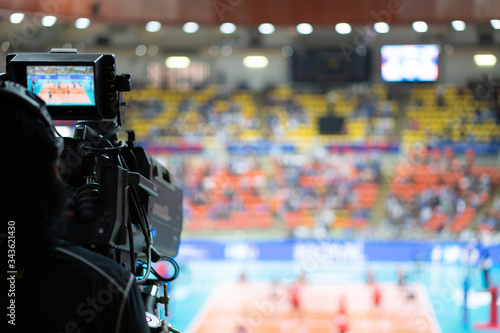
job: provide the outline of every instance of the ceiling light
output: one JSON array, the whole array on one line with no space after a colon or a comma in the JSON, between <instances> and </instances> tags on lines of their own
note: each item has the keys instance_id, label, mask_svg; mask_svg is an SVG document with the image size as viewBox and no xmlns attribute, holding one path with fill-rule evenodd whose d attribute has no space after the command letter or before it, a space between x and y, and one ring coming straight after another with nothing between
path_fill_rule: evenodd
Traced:
<instances>
[{"instance_id":1,"label":"ceiling light","mask_svg":"<svg viewBox=\"0 0 500 333\"><path fill-rule=\"evenodd\" d=\"M7 52L10 46L10 42L6 41L7 42L3 42L1 45L1 47L2 51Z\"/></svg>"},{"instance_id":2,"label":"ceiling light","mask_svg":"<svg viewBox=\"0 0 500 333\"><path fill-rule=\"evenodd\" d=\"M286 46L281 49L281 51L282 55L286 57L291 57L293 54L293 48L289 46Z\"/></svg>"},{"instance_id":3,"label":"ceiling light","mask_svg":"<svg viewBox=\"0 0 500 333\"><path fill-rule=\"evenodd\" d=\"M378 22L374 24L374 29L376 32L381 34L388 33L390 29L389 25L385 22Z\"/></svg>"},{"instance_id":4,"label":"ceiling light","mask_svg":"<svg viewBox=\"0 0 500 333\"><path fill-rule=\"evenodd\" d=\"M452 55L454 51L454 47L452 45L448 44L447 43L444 47L445 52L449 55Z\"/></svg>"},{"instance_id":5,"label":"ceiling light","mask_svg":"<svg viewBox=\"0 0 500 333\"><path fill-rule=\"evenodd\" d=\"M479 66L494 66L496 63L497 59L495 55L491 54L477 54L475 55L474 56L474 62Z\"/></svg>"},{"instance_id":6,"label":"ceiling light","mask_svg":"<svg viewBox=\"0 0 500 333\"><path fill-rule=\"evenodd\" d=\"M340 34L349 34L352 30L351 26L347 23L339 23L335 26L335 30Z\"/></svg>"},{"instance_id":7,"label":"ceiling light","mask_svg":"<svg viewBox=\"0 0 500 333\"><path fill-rule=\"evenodd\" d=\"M225 34L231 34L235 32L236 31L236 27L235 24L227 22L220 25L220 31Z\"/></svg>"},{"instance_id":8,"label":"ceiling light","mask_svg":"<svg viewBox=\"0 0 500 333\"><path fill-rule=\"evenodd\" d=\"M75 22L75 27L79 29L86 29L90 24L90 20L87 18L78 18Z\"/></svg>"},{"instance_id":9,"label":"ceiling light","mask_svg":"<svg viewBox=\"0 0 500 333\"><path fill-rule=\"evenodd\" d=\"M166 59L165 63L167 68L185 68L189 66L190 64L190 58L183 56L171 56Z\"/></svg>"},{"instance_id":10,"label":"ceiling light","mask_svg":"<svg viewBox=\"0 0 500 333\"><path fill-rule=\"evenodd\" d=\"M214 56L216 56L220 54L220 47L216 45L213 45L209 47L208 51L209 55Z\"/></svg>"},{"instance_id":11,"label":"ceiling light","mask_svg":"<svg viewBox=\"0 0 500 333\"><path fill-rule=\"evenodd\" d=\"M137 56L144 56L146 54L147 50L146 46L144 45L138 45L136 48L135 52Z\"/></svg>"},{"instance_id":12,"label":"ceiling light","mask_svg":"<svg viewBox=\"0 0 500 333\"><path fill-rule=\"evenodd\" d=\"M229 45L226 45L222 46L220 51L221 55L226 56L230 56L232 54L233 50L233 48Z\"/></svg>"},{"instance_id":13,"label":"ceiling light","mask_svg":"<svg viewBox=\"0 0 500 333\"><path fill-rule=\"evenodd\" d=\"M10 22L14 24L18 24L22 22L25 16L23 13L14 13L10 15Z\"/></svg>"},{"instance_id":14,"label":"ceiling light","mask_svg":"<svg viewBox=\"0 0 500 333\"><path fill-rule=\"evenodd\" d=\"M149 32L156 32L160 30L161 28L161 23L157 21L151 21L146 24L146 28L145 29Z\"/></svg>"},{"instance_id":15,"label":"ceiling light","mask_svg":"<svg viewBox=\"0 0 500 333\"><path fill-rule=\"evenodd\" d=\"M199 29L199 25L197 23L193 22L186 22L183 27L183 31L187 33L194 33L198 31Z\"/></svg>"},{"instance_id":16,"label":"ceiling light","mask_svg":"<svg viewBox=\"0 0 500 333\"><path fill-rule=\"evenodd\" d=\"M48 15L43 17L41 22L43 26L47 27L51 27L52 26L56 23L57 19L55 16Z\"/></svg>"},{"instance_id":17,"label":"ceiling light","mask_svg":"<svg viewBox=\"0 0 500 333\"><path fill-rule=\"evenodd\" d=\"M260 25L259 25L258 29L261 34L272 34L275 30L275 26L269 23L264 23Z\"/></svg>"},{"instance_id":18,"label":"ceiling light","mask_svg":"<svg viewBox=\"0 0 500 333\"><path fill-rule=\"evenodd\" d=\"M313 32L313 28L310 24L306 23L300 23L302 24L298 24L296 28L298 33L303 34L310 34Z\"/></svg>"},{"instance_id":19,"label":"ceiling light","mask_svg":"<svg viewBox=\"0 0 500 333\"><path fill-rule=\"evenodd\" d=\"M500 29L500 20L498 19L492 19L491 21L490 19L490 23L494 29L498 29L496 30Z\"/></svg>"},{"instance_id":20,"label":"ceiling light","mask_svg":"<svg viewBox=\"0 0 500 333\"><path fill-rule=\"evenodd\" d=\"M422 21L415 21L417 22L413 22L412 26L415 31L419 33L422 33L427 31L428 30L428 26L426 22Z\"/></svg>"},{"instance_id":21,"label":"ceiling light","mask_svg":"<svg viewBox=\"0 0 500 333\"><path fill-rule=\"evenodd\" d=\"M155 44L153 44L149 46L147 50L148 54L148 55L152 56L156 56L159 52L159 46Z\"/></svg>"},{"instance_id":22,"label":"ceiling light","mask_svg":"<svg viewBox=\"0 0 500 333\"><path fill-rule=\"evenodd\" d=\"M246 67L251 68L263 68L267 66L269 62L267 57L263 56L247 56L243 59L243 63Z\"/></svg>"},{"instance_id":23,"label":"ceiling light","mask_svg":"<svg viewBox=\"0 0 500 333\"><path fill-rule=\"evenodd\" d=\"M466 28L466 23L463 21L459 20L455 20L451 22L451 24L454 30L459 31L464 31Z\"/></svg>"}]
</instances>

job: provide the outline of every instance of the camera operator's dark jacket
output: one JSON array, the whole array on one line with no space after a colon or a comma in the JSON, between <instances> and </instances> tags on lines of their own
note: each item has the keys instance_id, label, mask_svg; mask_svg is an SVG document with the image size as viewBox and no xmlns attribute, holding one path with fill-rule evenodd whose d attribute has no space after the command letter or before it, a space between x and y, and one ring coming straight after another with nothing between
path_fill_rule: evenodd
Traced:
<instances>
[{"instance_id":1,"label":"camera operator's dark jacket","mask_svg":"<svg viewBox=\"0 0 500 333\"><path fill-rule=\"evenodd\" d=\"M31 263L23 270L18 272L15 284L15 326L9 325L9 332L93 332L123 332L146 333L150 332L146 322L144 305L138 287L132 274L107 257L94 253L80 246L66 243L60 243L51 251L34 254Z\"/></svg>"}]
</instances>

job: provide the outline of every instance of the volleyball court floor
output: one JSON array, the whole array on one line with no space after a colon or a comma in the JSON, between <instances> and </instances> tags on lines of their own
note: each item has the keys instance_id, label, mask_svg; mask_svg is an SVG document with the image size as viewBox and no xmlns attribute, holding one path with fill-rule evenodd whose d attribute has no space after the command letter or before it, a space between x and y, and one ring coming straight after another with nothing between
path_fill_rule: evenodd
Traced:
<instances>
[{"instance_id":1,"label":"volleyball court floor","mask_svg":"<svg viewBox=\"0 0 500 333\"><path fill-rule=\"evenodd\" d=\"M349 332L420 332L435 333L440 332L430 307L425 290L418 286L412 287L414 293L412 299L407 298L407 292L394 284L386 284L378 286L387 301L376 307L372 302L373 287L359 283L337 284L333 285L325 284L304 285L300 287L301 299L298 307L294 307L289 300L288 287L264 282L241 282L220 285L199 317L189 331L199 333L236 332L240 329L245 332L308 332L327 333L338 332L340 327L346 327Z\"/></svg>"},{"instance_id":2,"label":"volleyball court floor","mask_svg":"<svg viewBox=\"0 0 500 333\"><path fill-rule=\"evenodd\" d=\"M300 332L333 333L340 332L338 323L347 320L347 332L392 333L411 333L415 332L438 333L482 332L473 328L475 324L489 322L491 297L489 293L481 288L480 271L468 270L471 281L467 311L463 308L463 279L466 271L460 266L423 265L417 273L410 263L369 263L343 263L327 264L304 270L295 263L287 262L265 262L200 261L181 264L181 272L177 280L169 284L170 294L169 316L166 320L184 333L209 333L222 332L235 333ZM373 271L380 291L380 305L374 305L374 286L365 282L367 268ZM305 281L300 283L300 304L295 308L291 301L290 293L300 274L305 274ZM406 271L408 278L405 287L397 284L397 274L402 269ZM494 268L491 278L497 281L500 276L499 268Z\"/></svg>"},{"instance_id":3,"label":"volleyball court floor","mask_svg":"<svg viewBox=\"0 0 500 333\"><path fill-rule=\"evenodd\" d=\"M91 96L93 96L93 92L87 90L83 85L76 83L65 83L49 82L44 84L40 88L37 94L39 97L43 99L46 103L60 105L70 104L75 105L87 105L92 104Z\"/></svg>"}]
</instances>

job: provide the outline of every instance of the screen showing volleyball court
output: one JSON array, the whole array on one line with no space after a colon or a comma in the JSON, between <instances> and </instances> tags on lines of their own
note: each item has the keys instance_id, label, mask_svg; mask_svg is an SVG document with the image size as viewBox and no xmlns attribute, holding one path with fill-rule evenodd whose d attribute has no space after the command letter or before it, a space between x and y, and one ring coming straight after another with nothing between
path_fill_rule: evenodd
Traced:
<instances>
[{"instance_id":1,"label":"screen showing volleyball court","mask_svg":"<svg viewBox=\"0 0 500 333\"><path fill-rule=\"evenodd\" d=\"M94 70L94 66L76 65L26 65L27 79L27 88L41 98L49 106L62 106L71 105L92 106L96 105L94 90L95 90Z\"/></svg>"}]
</instances>

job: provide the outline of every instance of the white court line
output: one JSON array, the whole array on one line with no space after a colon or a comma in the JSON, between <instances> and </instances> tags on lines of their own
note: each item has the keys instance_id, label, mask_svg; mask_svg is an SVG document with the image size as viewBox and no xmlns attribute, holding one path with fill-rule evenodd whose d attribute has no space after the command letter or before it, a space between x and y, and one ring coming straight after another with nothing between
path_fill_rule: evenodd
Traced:
<instances>
[{"instance_id":1,"label":"white court line","mask_svg":"<svg viewBox=\"0 0 500 333\"><path fill-rule=\"evenodd\" d=\"M420 283L415 283L418 287L423 298L422 302L423 301L427 308L426 315L429 319L429 323L432 325L433 331L433 332L438 333L442 333L442 331L437 319L433 306L428 295L427 290L424 285Z\"/></svg>"},{"instance_id":2,"label":"white court line","mask_svg":"<svg viewBox=\"0 0 500 333\"><path fill-rule=\"evenodd\" d=\"M201 308L194 316L190 321L188 326L183 332L188 333L194 332L198 329L210 310L216 302L216 300L221 291L223 283L221 282L213 289L208 298L204 303Z\"/></svg>"}]
</instances>

